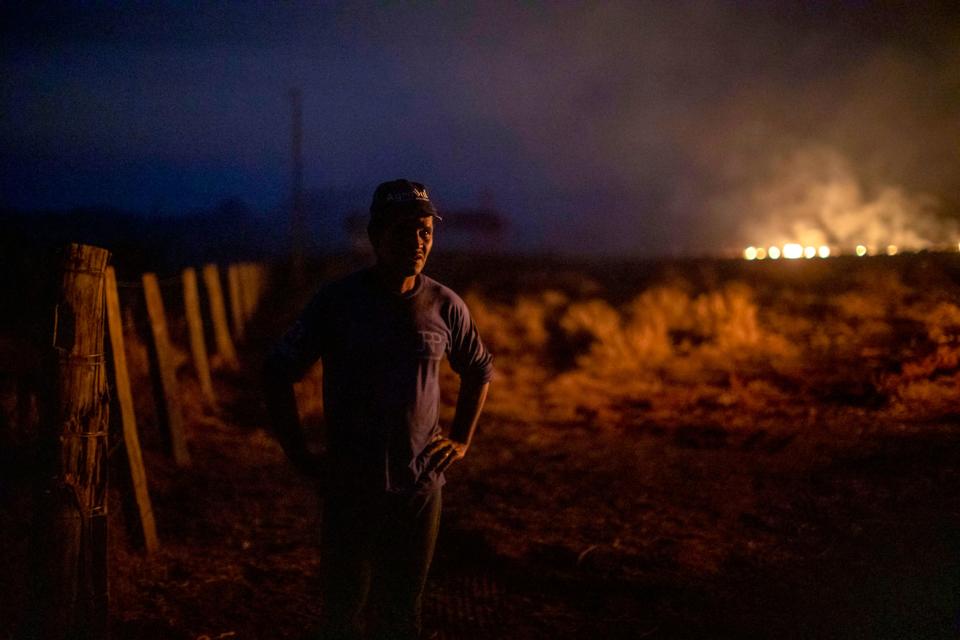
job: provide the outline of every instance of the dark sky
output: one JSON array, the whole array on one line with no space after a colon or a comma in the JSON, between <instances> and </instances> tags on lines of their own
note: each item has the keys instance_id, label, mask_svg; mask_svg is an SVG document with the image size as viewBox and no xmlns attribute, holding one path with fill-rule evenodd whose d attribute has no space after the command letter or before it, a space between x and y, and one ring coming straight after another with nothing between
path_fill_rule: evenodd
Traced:
<instances>
[{"instance_id":1,"label":"dark sky","mask_svg":"<svg viewBox=\"0 0 960 640\"><path fill-rule=\"evenodd\" d=\"M510 247L629 254L693 252L816 234L832 244L911 233L921 245L954 233L960 179L960 3L679 2L425 4L381 7L378 3L185 3L4 3L0 71L0 205L24 209L106 205L142 212L172 213L213 206L226 197L238 197L265 214L281 207L289 192L289 88L303 89L307 186L367 193L381 180L404 176L428 183L441 208L475 205L484 191L511 217Z\"/></svg>"}]
</instances>

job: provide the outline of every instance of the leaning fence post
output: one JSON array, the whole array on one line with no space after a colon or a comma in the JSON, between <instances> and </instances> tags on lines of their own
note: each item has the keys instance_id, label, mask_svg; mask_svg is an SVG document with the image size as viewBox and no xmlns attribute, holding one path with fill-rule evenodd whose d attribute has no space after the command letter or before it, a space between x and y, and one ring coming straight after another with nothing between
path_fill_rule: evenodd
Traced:
<instances>
[{"instance_id":1,"label":"leaning fence post","mask_svg":"<svg viewBox=\"0 0 960 640\"><path fill-rule=\"evenodd\" d=\"M245 322L247 318L241 271L242 265L234 264L230 264L227 269L227 278L228 282L231 316L233 322L234 334L237 340L242 339L245 329Z\"/></svg>"},{"instance_id":2,"label":"leaning fence post","mask_svg":"<svg viewBox=\"0 0 960 640\"><path fill-rule=\"evenodd\" d=\"M244 263L241 279L245 308L246 318L248 322L255 316L261 300L263 286L263 266L259 263Z\"/></svg>"},{"instance_id":3,"label":"leaning fence post","mask_svg":"<svg viewBox=\"0 0 960 640\"><path fill-rule=\"evenodd\" d=\"M203 277L210 305L211 317L218 354L226 366L231 369L239 369L239 364L236 352L228 329L226 313L218 270L216 264L208 264L203 267Z\"/></svg>"},{"instance_id":4,"label":"leaning fence post","mask_svg":"<svg viewBox=\"0 0 960 640\"><path fill-rule=\"evenodd\" d=\"M253 274L252 264L248 262L243 262L239 267L241 298L245 323L249 323L252 319L255 313L256 305L256 295Z\"/></svg>"},{"instance_id":5,"label":"leaning fence post","mask_svg":"<svg viewBox=\"0 0 960 640\"><path fill-rule=\"evenodd\" d=\"M159 404L167 427L174 461L179 466L190 465L190 458L185 439L183 421L172 351L169 338L164 308L156 274L146 272L142 277L146 304L154 345L162 399Z\"/></svg>"},{"instance_id":6,"label":"leaning fence post","mask_svg":"<svg viewBox=\"0 0 960 640\"><path fill-rule=\"evenodd\" d=\"M201 391L211 408L216 408L216 400L211 378L204 336L196 274L195 270L191 267L186 269L182 273L182 277L185 312L193 361L200 385Z\"/></svg>"},{"instance_id":7,"label":"leaning fence post","mask_svg":"<svg viewBox=\"0 0 960 640\"><path fill-rule=\"evenodd\" d=\"M109 407L103 351L104 271L109 254L105 249L72 243L66 250L53 331L52 387L45 403L43 426L44 458L40 465L46 478L38 506L38 542L36 561L37 599L34 606L37 635L43 639L106 638L108 605L106 540L107 536L107 442Z\"/></svg>"},{"instance_id":8,"label":"leaning fence post","mask_svg":"<svg viewBox=\"0 0 960 640\"><path fill-rule=\"evenodd\" d=\"M255 300L254 306L255 310L259 309L264 296L266 269L263 263L258 262L253 265L254 284L255 294L254 298Z\"/></svg>"},{"instance_id":9,"label":"leaning fence post","mask_svg":"<svg viewBox=\"0 0 960 640\"><path fill-rule=\"evenodd\" d=\"M139 440L126 358L119 301L117 292L115 270L109 266L106 271L106 301L108 325L113 359L116 394L121 412L123 434L128 466L136 504L140 519L140 529L146 551L152 554L158 547L156 529Z\"/></svg>"}]
</instances>

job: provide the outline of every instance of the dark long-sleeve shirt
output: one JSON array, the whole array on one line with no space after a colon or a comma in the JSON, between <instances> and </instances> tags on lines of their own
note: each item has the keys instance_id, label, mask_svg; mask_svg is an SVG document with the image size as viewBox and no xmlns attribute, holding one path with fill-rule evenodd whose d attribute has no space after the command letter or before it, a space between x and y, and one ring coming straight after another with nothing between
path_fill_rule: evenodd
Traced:
<instances>
[{"instance_id":1,"label":"dark long-sleeve shirt","mask_svg":"<svg viewBox=\"0 0 960 640\"><path fill-rule=\"evenodd\" d=\"M269 375L282 376L292 382L300 379L319 358L323 364L324 413L327 424L329 455L339 474L349 476L361 486L396 491L410 490L419 483L420 490L427 490L444 482L442 475L420 478L426 461L420 456L424 448L439 432L439 364L445 356L463 381L488 382L492 373L492 356L484 346L463 300L450 289L421 273L413 290L401 295L385 289L370 270L362 270L322 288L273 351L268 364Z\"/></svg>"}]
</instances>

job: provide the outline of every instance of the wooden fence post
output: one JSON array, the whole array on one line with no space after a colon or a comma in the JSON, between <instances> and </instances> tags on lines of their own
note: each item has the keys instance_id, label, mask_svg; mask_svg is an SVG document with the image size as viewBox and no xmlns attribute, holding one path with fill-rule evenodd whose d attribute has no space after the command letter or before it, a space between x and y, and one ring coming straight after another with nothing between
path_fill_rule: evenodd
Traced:
<instances>
[{"instance_id":1,"label":"wooden fence post","mask_svg":"<svg viewBox=\"0 0 960 640\"><path fill-rule=\"evenodd\" d=\"M43 439L45 460L41 463L45 481L38 506L39 521L36 562L37 600L34 607L36 631L42 639L106 638L108 605L106 548L107 530L107 442L109 407L103 351L104 269L110 253L98 247L74 244L67 247L53 329L53 384L45 408Z\"/></svg>"},{"instance_id":2,"label":"wooden fence post","mask_svg":"<svg viewBox=\"0 0 960 640\"><path fill-rule=\"evenodd\" d=\"M211 312L211 317L218 354L227 367L235 370L239 368L239 364L236 351L228 329L226 313L218 270L216 264L208 264L203 267L203 277L208 296Z\"/></svg>"},{"instance_id":3,"label":"wooden fence post","mask_svg":"<svg viewBox=\"0 0 960 640\"><path fill-rule=\"evenodd\" d=\"M259 308L263 301L264 293L266 288L267 270L266 266L262 263L255 263L255 280L256 306Z\"/></svg>"},{"instance_id":4,"label":"wooden fence post","mask_svg":"<svg viewBox=\"0 0 960 640\"><path fill-rule=\"evenodd\" d=\"M217 404L212 382L204 337L203 326L197 282L196 273L193 268L187 268L182 273L183 293L186 319L188 327L190 344L195 368L200 385L201 391L211 408L216 409Z\"/></svg>"},{"instance_id":5,"label":"wooden fence post","mask_svg":"<svg viewBox=\"0 0 960 640\"><path fill-rule=\"evenodd\" d=\"M140 519L140 530L146 551L152 554L158 547L158 543L155 523L139 441L126 357L119 300L117 292L115 270L109 266L106 271L106 301L108 325L113 357L115 385L118 402L121 412L123 434L128 466L136 504Z\"/></svg>"},{"instance_id":6,"label":"wooden fence post","mask_svg":"<svg viewBox=\"0 0 960 640\"><path fill-rule=\"evenodd\" d=\"M240 264L240 278L241 298L243 306L243 312L246 324L250 322L254 315L256 310L255 287L252 264L248 262Z\"/></svg>"},{"instance_id":7,"label":"wooden fence post","mask_svg":"<svg viewBox=\"0 0 960 640\"><path fill-rule=\"evenodd\" d=\"M190 458L185 439L183 420L172 350L170 343L163 304L156 275L152 273L146 273L142 276L146 305L154 344L162 398L162 402L158 402L169 436L174 461L179 466L190 465Z\"/></svg>"},{"instance_id":8,"label":"wooden fence post","mask_svg":"<svg viewBox=\"0 0 960 640\"><path fill-rule=\"evenodd\" d=\"M247 288L248 292L248 317L251 318L255 315L260 305L263 293L264 277L264 266L260 263L249 263L248 266Z\"/></svg>"},{"instance_id":9,"label":"wooden fence post","mask_svg":"<svg viewBox=\"0 0 960 640\"><path fill-rule=\"evenodd\" d=\"M230 264L227 269L227 273L230 303L231 314L234 330L234 335L237 340L241 340L245 330L246 310L241 271L242 266L237 264Z\"/></svg>"}]
</instances>

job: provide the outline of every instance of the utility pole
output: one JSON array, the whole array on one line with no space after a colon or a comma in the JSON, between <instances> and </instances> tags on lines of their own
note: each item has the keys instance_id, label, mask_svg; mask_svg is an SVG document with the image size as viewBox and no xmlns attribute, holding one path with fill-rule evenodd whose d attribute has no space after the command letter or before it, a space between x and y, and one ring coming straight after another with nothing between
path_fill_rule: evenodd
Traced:
<instances>
[{"instance_id":1,"label":"utility pole","mask_svg":"<svg viewBox=\"0 0 960 640\"><path fill-rule=\"evenodd\" d=\"M292 275L295 282L302 282L304 275L305 243L307 235L307 224L303 191L302 122L302 93L299 88L295 88L290 91L292 114L292 137L291 141L292 153L292 188L290 229L291 233L291 259Z\"/></svg>"}]
</instances>

